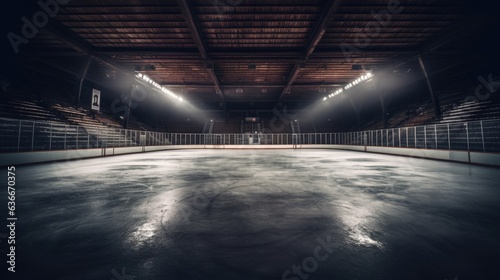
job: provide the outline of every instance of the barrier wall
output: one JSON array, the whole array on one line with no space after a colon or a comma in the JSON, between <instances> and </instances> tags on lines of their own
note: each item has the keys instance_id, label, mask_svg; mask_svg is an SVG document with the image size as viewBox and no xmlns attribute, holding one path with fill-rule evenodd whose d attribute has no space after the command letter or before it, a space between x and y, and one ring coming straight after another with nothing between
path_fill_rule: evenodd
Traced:
<instances>
[{"instance_id":1,"label":"barrier wall","mask_svg":"<svg viewBox=\"0 0 500 280\"><path fill-rule=\"evenodd\" d=\"M40 151L30 152L8 153L0 154L0 166L9 165L29 164L47 162L92 158L117 155L131 154L136 153L169 150L192 149L203 149L204 145L183 145L175 146L170 145L166 146L151 146L104 148L94 149L65 150L55 151Z\"/></svg>"},{"instance_id":2,"label":"barrier wall","mask_svg":"<svg viewBox=\"0 0 500 280\"><path fill-rule=\"evenodd\" d=\"M71 160L137 153L170 150L195 149L332 149L356 151L423 158L440 160L496 166L500 166L500 154L496 153L489 153L477 152L422 149L390 147L362 146L340 145L167 145L165 146L117 147L113 148L45 151L10 153L0 154L0 166L38 163L56 161Z\"/></svg>"},{"instance_id":3,"label":"barrier wall","mask_svg":"<svg viewBox=\"0 0 500 280\"><path fill-rule=\"evenodd\" d=\"M467 163L496 166L500 166L500 153L493 153L475 152L446 150L424 149L389 147L361 146L339 145L299 145L300 148L307 149L335 149L357 151L361 151L384 154L413 157L449 161Z\"/></svg>"}]
</instances>

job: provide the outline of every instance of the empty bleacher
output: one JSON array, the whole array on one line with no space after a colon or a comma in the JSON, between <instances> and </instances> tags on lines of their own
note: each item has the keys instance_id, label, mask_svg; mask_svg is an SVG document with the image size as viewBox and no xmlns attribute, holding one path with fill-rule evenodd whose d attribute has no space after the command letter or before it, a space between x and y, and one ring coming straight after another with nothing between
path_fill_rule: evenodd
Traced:
<instances>
[{"instance_id":1,"label":"empty bleacher","mask_svg":"<svg viewBox=\"0 0 500 280\"><path fill-rule=\"evenodd\" d=\"M464 101L451 107L448 111L444 113L441 122L442 123L460 122L469 121L479 120L496 119L500 114L500 101L496 100L488 100L484 101Z\"/></svg>"},{"instance_id":2,"label":"empty bleacher","mask_svg":"<svg viewBox=\"0 0 500 280\"><path fill-rule=\"evenodd\" d=\"M18 88L14 88L10 87L9 92L2 93L0 96L1 100L0 105L0 117L8 118L32 120L38 120L59 121L59 117L54 114L45 108L43 106L38 98L32 93L26 89Z\"/></svg>"},{"instance_id":3,"label":"empty bleacher","mask_svg":"<svg viewBox=\"0 0 500 280\"><path fill-rule=\"evenodd\" d=\"M38 120L61 121L58 117L48 110L32 101L12 100L7 100L4 102L0 103L0 117L31 120Z\"/></svg>"}]
</instances>

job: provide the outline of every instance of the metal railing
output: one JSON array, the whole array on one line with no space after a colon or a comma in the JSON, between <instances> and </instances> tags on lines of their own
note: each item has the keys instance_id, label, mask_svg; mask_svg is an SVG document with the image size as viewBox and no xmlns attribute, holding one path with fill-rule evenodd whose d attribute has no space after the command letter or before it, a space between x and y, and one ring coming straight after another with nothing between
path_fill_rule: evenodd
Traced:
<instances>
[{"instance_id":1,"label":"metal railing","mask_svg":"<svg viewBox=\"0 0 500 280\"><path fill-rule=\"evenodd\" d=\"M87 127L63 124L54 122L19 120L0 118L0 152L11 152L97 148L168 145L286 145L326 144L397 147L424 149L454 150L490 152L500 152L500 120L479 121L398 128L338 133L314 133L280 134L259 133L255 134L218 134L168 133L132 130L94 126Z\"/></svg>"}]
</instances>

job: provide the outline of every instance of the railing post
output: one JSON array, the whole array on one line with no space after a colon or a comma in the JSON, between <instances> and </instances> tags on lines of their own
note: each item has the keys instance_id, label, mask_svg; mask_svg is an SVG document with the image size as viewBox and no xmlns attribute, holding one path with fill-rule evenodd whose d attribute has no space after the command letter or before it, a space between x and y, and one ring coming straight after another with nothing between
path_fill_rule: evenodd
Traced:
<instances>
[{"instance_id":1,"label":"railing post","mask_svg":"<svg viewBox=\"0 0 500 280\"><path fill-rule=\"evenodd\" d=\"M466 133L467 147L467 151L471 152L470 151L469 138L469 133L468 122L466 122L465 125Z\"/></svg>"},{"instance_id":2,"label":"railing post","mask_svg":"<svg viewBox=\"0 0 500 280\"><path fill-rule=\"evenodd\" d=\"M75 149L78 149L78 145L79 131L79 126L76 126L76 144Z\"/></svg>"},{"instance_id":3,"label":"railing post","mask_svg":"<svg viewBox=\"0 0 500 280\"><path fill-rule=\"evenodd\" d=\"M398 128L399 142L398 140L399 146L400 147L402 147L401 142L401 128Z\"/></svg>"},{"instance_id":4,"label":"railing post","mask_svg":"<svg viewBox=\"0 0 500 280\"><path fill-rule=\"evenodd\" d=\"M408 148L409 141L408 128L407 126L406 128L406 147Z\"/></svg>"},{"instance_id":5,"label":"railing post","mask_svg":"<svg viewBox=\"0 0 500 280\"><path fill-rule=\"evenodd\" d=\"M485 143L484 138L483 125L483 121L480 121L481 131L482 147L483 145L483 152L485 152Z\"/></svg>"},{"instance_id":6,"label":"railing post","mask_svg":"<svg viewBox=\"0 0 500 280\"><path fill-rule=\"evenodd\" d=\"M417 148L417 136L416 131L416 127L417 126L413 127L414 131L414 147Z\"/></svg>"},{"instance_id":7,"label":"railing post","mask_svg":"<svg viewBox=\"0 0 500 280\"><path fill-rule=\"evenodd\" d=\"M88 136L87 139L88 137L87 142L87 149L90 149L90 135L91 134L87 133Z\"/></svg>"},{"instance_id":8,"label":"railing post","mask_svg":"<svg viewBox=\"0 0 500 280\"><path fill-rule=\"evenodd\" d=\"M64 149L65 151L66 149L66 144L67 130L67 125L65 125L64 136L64 147L63 145Z\"/></svg>"},{"instance_id":9,"label":"railing post","mask_svg":"<svg viewBox=\"0 0 500 280\"><path fill-rule=\"evenodd\" d=\"M448 131L448 150L451 151L451 146L450 131L450 125L449 122L446 126L446 127Z\"/></svg>"},{"instance_id":10,"label":"railing post","mask_svg":"<svg viewBox=\"0 0 500 280\"><path fill-rule=\"evenodd\" d=\"M438 148L438 143L437 130L437 126L435 123L435 143L436 151Z\"/></svg>"},{"instance_id":11,"label":"railing post","mask_svg":"<svg viewBox=\"0 0 500 280\"><path fill-rule=\"evenodd\" d=\"M395 138L394 127L392 130L392 142L394 148L395 146Z\"/></svg>"},{"instance_id":12,"label":"railing post","mask_svg":"<svg viewBox=\"0 0 500 280\"><path fill-rule=\"evenodd\" d=\"M33 120L32 125L32 132L31 147L32 152L34 149L34 139L35 127L35 123Z\"/></svg>"},{"instance_id":13,"label":"railing post","mask_svg":"<svg viewBox=\"0 0 500 280\"><path fill-rule=\"evenodd\" d=\"M19 127L18 138L18 153L20 150L20 144L21 134L22 122L20 119L19 123Z\"/></svg>"},{"instance_id":14,"label":"railing post","mask_svg":"<svg viewBox=\"0 0 500 280\"><path fill-rule=\"evenodd\" d=\"M427 144L426 131L426 127L428 126L424 126L424 148L427 149Z\"/></svg>"},{"instance_id":15,"label":"railing post","mask_svg":"<svg viewBox=\"0 0 500 280\"><path fill-rule=\"evenodd\" d=\"M385 129L386 133L386 146L389 147L388 138L388 129Z\"/></svg>"},{"instance_id":16,"label":"railing post","mask_svg":"<svg viewBox=\"0 0 500 280\"><path fill-rule=\"evenodd\" d=\"M49 143L49 150L51 150L52 135L52 123L50 124L50 128Z\"/></svg>"}]
</instances>

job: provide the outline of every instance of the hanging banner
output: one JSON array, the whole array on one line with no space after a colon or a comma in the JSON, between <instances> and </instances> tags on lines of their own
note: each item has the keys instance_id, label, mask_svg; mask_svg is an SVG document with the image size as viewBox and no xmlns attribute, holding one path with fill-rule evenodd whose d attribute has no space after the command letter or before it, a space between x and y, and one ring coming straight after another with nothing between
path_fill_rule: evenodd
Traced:
<instances>
[{"instance_id":1,"label":"hanging banner","mask_svg":"<svg viewBox=\"0 0 500 280\"><path fill-rule=\"evenodd\" d=\"M97 111L99 111L100 107L100 96L101 92L99 90L93 89L92 94L91 109Z\"/></svg>"}]
</instances>

